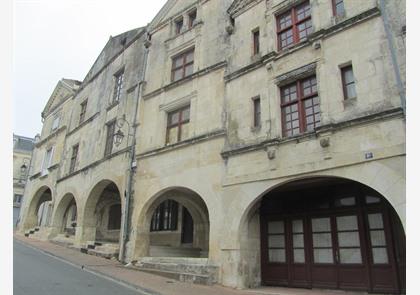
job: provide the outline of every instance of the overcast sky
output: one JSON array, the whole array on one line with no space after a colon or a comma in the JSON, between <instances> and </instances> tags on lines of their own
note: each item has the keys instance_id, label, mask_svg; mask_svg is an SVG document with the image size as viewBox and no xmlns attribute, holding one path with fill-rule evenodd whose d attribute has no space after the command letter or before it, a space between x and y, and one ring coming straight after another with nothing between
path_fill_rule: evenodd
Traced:
<instances>
[{"instance_id":1,"label":"overcast sky","mask_svg":"<svg viewBox=\"0 0 420 295\"><path fill-rule=\"evenodd\" d=\"M108 40L110 35L114 36L126 31L139 27L147 25L157 13L167 0L21 0L15 0L14 4L13 49L13 130L15 134L31 137L42 130L41 113L57 83L62 78L67 78L79 80L83 79Z\"/></svg>"}]
</instances>

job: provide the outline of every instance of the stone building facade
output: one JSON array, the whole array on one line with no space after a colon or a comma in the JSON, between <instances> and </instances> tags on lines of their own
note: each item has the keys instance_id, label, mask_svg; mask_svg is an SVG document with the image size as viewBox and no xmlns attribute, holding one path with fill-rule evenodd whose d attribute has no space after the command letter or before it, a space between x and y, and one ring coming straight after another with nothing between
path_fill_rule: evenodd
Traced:
<instances>
[{"instance_id":1,"label":"stone building facade","mask_svg":"<svg viewBox=\"0 0 420 295\"><path fill-rule=\"evenodd\" d=\"M31 159L34 146L34 139L26 137L13 134L13 224L15 225L19 217L20 208L23 201L23 197L28 176L28 170L30 166Z\"/></svg>"},{"instance_id":2,"label":"stone building facade","mask_svg":"<svg viewBox=\"0 0 420 295\"><path fill-rule=\"evenodd\" d=\"M42 138L36 145L38 162L34 161L21 230L30 232L35 226L40 201L49 201L50 217L35 235L69 244L89 253L117 255L120 260L149 271L180 273L179 279L243 288L267 285L405 293L405 1L293 0L225 0L169 0L148 26L111 38L83 82L74 81L72 90L55 90L43 114L45 120ZM43 175L40 158L50 145L56 146L57 156ZM48 133L57 111L63 115L62 133Z\"/></svg>"}]
</instances>

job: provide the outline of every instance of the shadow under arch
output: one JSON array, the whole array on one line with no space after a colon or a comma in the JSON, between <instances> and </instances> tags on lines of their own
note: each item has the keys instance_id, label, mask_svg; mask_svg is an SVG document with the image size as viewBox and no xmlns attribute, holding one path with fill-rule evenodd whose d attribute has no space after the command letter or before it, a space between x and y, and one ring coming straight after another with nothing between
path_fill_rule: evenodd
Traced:
<instances>
[{"instance_id":1,"label":"shadow under arch","mask_svg":"<svg viewBox=\"0 0 420 295\"><path fill-rule=\"evenodd\" d=\"M94 185L90 192L84 204L79 211L77 222L77 234L78 243L85 244L89 242L104 243L110 243L110 250L112 255L117 255L119 247L122 211L122 199L118 185L114 181L107 179L103 179Z\"/></svg>"},{"instance_id":2,"label":"shadow under arch","mask_svg":"<svg viewBox=\"0 0 420 295\"><path fill-rule=\"evenodd\" d=\"M262 284L287 285L297 287L308 287L312 286L328 288L357 289L378 292L405 292L405 233L402 221L397 212L387 198L371 187L357 181L341 177L327 176L309 176L276 184L266 189L248 204L240 219L237 235L239 243L240 261L249 268L249 273L254 273L257 269L259 274L255 277L242 277L242 284L248 284L253 287ZM298 234L293 232L292 225L292 220L302 220L305 230L300 235L305 235L305 247L301 260L307 267L308 274L315 269L317 277L322 277L323 268L316 268L316 249L314 228L310 226L317 215L331 219L332 250L335 254L330 263L337 265L335 272L347 272L348 276L341 274L337 282L331 282L324 285L309 277L296 278L295 267L293 262L295 250L291 238ZM345 264L345 257L342 250L338 236L347 232L340 232L339 215L357 216L358 223L352 233L357 235L360 239L358 246L349 249L360 251L361 255L352 257L367 269L366 274L361 271L358 279L351 268ZM277 249L284 249L284 258L273 258L274 244L270 245L269 239L271 235L268 228L276 219L284 223L284 234L277 234L277 238L283 237L286 245ZM275 268L271 259L279 259L290 265L283 269ZM373 217L381 218L382 227L374 228L371 224ZM275 273L285 272L290 274L288 278L284 278L276 277ZM379 242L375 240L380 232L387 238ZM359 281L352 286L351 280ZM260 253L256 256L249 255L250 253ZM389 265L380 267L381 262ZM300 279L300 283L295 283Z\"/></svg>"},{"instance_id":3,"label":"shadow under arch","mask_svg":"<svg viewBox=\"0 0 420 295\"><path fill-rule=\"evenodd\" d=\"M38 225L43 225L41 226L47 225L48 221L50 207L48 202L52 202L52 191L49 187L44 185L39 188L33 196L30 201L26 214L23 224L23 230L27 230L35 227ZM42 212L39 212L42 204ZM47 209L44 208L47 207Z\"/></svg>"},{"instance_id":4,"label":"shadow under arch","mask_svg":"<svg viewBox=\"0 0 420 295\"><path fill-rule=\"evenodd\" d=\"M72 223L76 223L77 217L77 213L80 212L78 203L73 193L68 192L61 198L56 207L53 213L52 222L51 226L54 228L51 237L53 237L61 233L65 233L69 235L75 235L75 230L76 224L72 225Z\"/></svg>"},{"instance_id":5,"label":"shadow under arch","mask_svg":"<svg viewBox=\"0 0 420 295\"><path fill-rule=\"evenodd\" d=\"M134 254L134 258L142 257L151 255L156 256L160 256L159 251L154 253L151 248L157 246L166 246L174 248L185 247L182 242L182 230L184 230L184 220L183 213L185 209L191 216L193 224L191 245L187 246L197 250L195 253L191 252L184 254L190 257L207 257L209 248L209 238L210 224L208 208L203 198L197 192L185 187L168 187L158 192L143 205L137 220L137 234ZM159 241L153 237L154 233L151 229L152 218L159 206L168 200L173 201L180 205L178 208L178 226L171 239L166 235L167 240L165 240L164 234L158 234L163 238ZM174 256L178 256L169 250L165 255Z\"/></svg>"}]
</instances>

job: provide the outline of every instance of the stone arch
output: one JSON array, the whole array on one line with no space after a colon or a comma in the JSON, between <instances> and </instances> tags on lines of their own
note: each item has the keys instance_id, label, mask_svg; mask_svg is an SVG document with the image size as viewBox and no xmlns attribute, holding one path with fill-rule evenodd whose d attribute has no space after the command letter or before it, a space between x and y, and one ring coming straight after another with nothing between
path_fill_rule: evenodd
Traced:
<instances>
[{"instance_id":1,"label":"stone arch","mask_svg":"<svg viewBox=\"0 0 420 295\"><path fill-rule=\"evenodd\" d=\"M85 202L81 207L78 216L77 225L78 223L78 229L76 234L78 243L85 243L91 241L95 241L98 239L115 242L119 240L120 236L120 229L111 233L106 231L108 230L102 226L108 221L103 218L109 218L105 210L115 204L121 204L121 208L123 208L123 199L121 195L121 189L115 181L108 179L102 179L91 188Z\"/></svg>"},{"instance_id":2,"label":"stone arch","mask_svg":"<svg viewBox=\"0 0 420 295\"><path fill-rule=\"evenodd\" d=\"M159 191L146 201L139 213L137 221L137 235L134 255L135 259L139 257L150 255L151 238L150 227L153 214L160 204L166 200L172 200L178 203L190 213L194 224L193 246L202 250L202 255L206 256L209 249L209 240L210 224L208 207L203 198L198 193L188 188L175 186L173 187L169 187ZM178 219L183 217L178 215Z\"/></svg>"},{"instance_id":3,"label":"stone arch","mask_svg":"<svg viewBox=\"0 0 420 295\"><path fill-rule=\"evenodd\" d=\"M283 179L283 181L271 180L259 183L253 183L253 191L254 195L250 194L243 194L247 196L242 201L234 204L242 208L238 210L243 214L238 218L233 218L232 223L232 229L230 233L234 237L234 243L239 251L236 254L236 268L231 272L236 274L229 277L223 278L224 284L237 287L249 287L256 286L260 284L259 270L260 256L252 255L259 252L260 242L259 225L259 209L261 200L267 193L276 189L296 182L314 179L330 179L346 181L356 183L375 192L382 197L396 216L396 222L401 224L401 228L404 228L405 222L405 181L402 175L388 166L381 163L366 163L359 166L346 168L306 175L300 177ZM252 184L246 184L241 188L241 192L252 186ZM242 274L238 274L238 269L242 269Z\"/></svg>"},{"instance_id":4,"label":"stone arch","mask_svg":"<svg viewBox=\"0 0 420 295\"><path fill-rule=\"evenodd\" d=\"M53 229L52 230L51 237L63 232L65 224L64 218L68 212L71 206L74 205L76 206L76 215L80 210L80 206L78 201L75 196L73 192L68 192L56 203L55 209L52 216L52 223L51 225Z\"/></svg>"},{"instance_id":5,"label":"stone arch","mask_svg":"<svg viewBox=\"0 0 420 295\"><path fill-rule=\"evenodd\" d=\"M52 191L49 186L43 185L37 190L31 199L27 208L23 225L23 230L31 229L37 226L39 221L38 218L40 206L49 202L48 205L53 201ZM49 216L48 212L43 214L48 217ZM49 210L50 206L46 209Z\"/></svg>"}]
</instances>

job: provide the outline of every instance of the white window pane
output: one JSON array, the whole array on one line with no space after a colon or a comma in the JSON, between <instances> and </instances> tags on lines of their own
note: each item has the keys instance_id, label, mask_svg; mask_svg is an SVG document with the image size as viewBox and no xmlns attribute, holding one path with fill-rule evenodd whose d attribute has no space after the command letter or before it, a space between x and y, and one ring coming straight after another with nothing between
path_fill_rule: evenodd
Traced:
<instances>
[{"instance_id":1,"label":"white window pane","mask_svg":"<svg viewBox=\"0 0 420 295\"><path fill-rule=\"evenodd\" d=\"M330 233L314 233L313 236L313 246L316 247L330 247L332 246L331 235Z\"/></svg>"},{"instance_id":2,"label":"white window pane","mask_svg":"<svg viewBox=\"0 0 420 295\"><path fill-rule=\"evenodd\" d=\"M294 234L293 237L293 247L304 247L304 239L303 234Z\"/></svg>"},{"instance_id":3,"label":"white window pane","mask_svg":"<svg viewBox=\"0 0 420 295\"><path fill-rule=\"evenodd\" d=\"M293 259L295 263L303 263L305 262L305 258L304 249L294 249L293 252Z\"/></svg>"},{"instance_id":4,"label":"white window pane","mask_svg":"<svg viewBox=\"0 0 420 295\"><path fill-rule=\"evenodd\" d=\"M330 218L316 218L312 219L312 230L313 232L330 231Z\"/></svg>"},{"instance_id":5,"label":"white window pane","mask_svg":"<svg viewBox=\"0 0 420 295\"><path fill-rule=\"evenodd\" d=\"M314 249L314 262L317 263L333 263L333 258L332 249Z\"/></svg>"},{"instance_id":6,"label":"white window pane","mask_svg":"<svg viewBox=\"0 0 420 295\"><path fill-rule=\"evenodd\" d=\"M367 204L378 203L380 202L380 198L379 197L371 196L366 196L366 202Z\"/></svg>"},{"instance_id":7,"label":"white window pane","mask_svg":"<svg viewBox=\"0 0 420 295\"><path fill-rule=\"evenodd\" d=\"M270 235L268 238L268 247L271 248L281 248L285 247L285 242L284 235Z\"/></svg>"},{"instance_id":8,"label":"white window pane","mask_svg":"<svg viewBox=\"0 0 420 295\"><path fill-rule=\"evenodd\" d=\"M174 143L178 141L178 127L173 128L169 129L168 139L168 143Z\"/></svg>"},{"instance_id":9,"label":"white window pane","mask_svg":"<svg viewBox=\"0 0 420 295\"><path fill-rule=\"evenodd\" d=\"M346 197L344 198L340 198L335 200L335 205L338 206L352 206L356 204L356 200L355 197Z\"/></svg>"},{"instance_id":10,"label":"white window pane","mask_svg":"<svg viewBox=\"0 0 420 295\"><path fill-rule=\"evenodd\" d=\"M185 139L189 138L189 123L186 123L181 126L181 140L185 140Z\"/></svg>"},{"instance_id":11,"label":"white window pane","mask_svg":"<svg viewBox=\"0 0 420 295\"><path fill-rule=\"evenodd\" d=\"M284 233L284 222L282 221L272 221L268 222L268 233L271 234L280 233Z\"/></svg>"},{"instance_id":12,"label":"white window pane","mask_svg":"<svg viewBox=\"0 0 420 295\"><path fill-rule=\"evenodd\" d=\"M293 233L302 233L303 231L303 221L301 220L293 220L292 225L293 229Z\"/></svg>"},{"instance_id":13,"label":"white window pane","mask_svg":"<svg viewBox=\"0 0 420 295\"><path fill-rule=\"evenodd\" d=\"M285 250L283 249L269 249L269 262L285 262L286 260L285 254Z\"/></svg>"},{"instance_id":14,"label":"white window pane","mask_svg":"<svg viewBox=\"0 0 420 295\"><path fill-rule=\"evenodd\" d=\"M381 213L378 213L374 214L370 214L368 215L369 227L371 229L382 229L383 227L383 222L382 215Z\"/></svg>"},{"instance_id":15,"label":"white window pane","mask_svg":"<svg viewBox=\"0 0 420 295\"><path fill-rule=\"evenodd\" d=\"M362 263L362 260L360 248L354 248L350 249L340 249L339 253L340 257L340 263L346 264L351 263Z\"/></svg>"},{"instance_id":16,"label":"white window pane","mask_svg":"<svg viewBox=\"0 0 420 295\"><path fill-rule=\"evenodd\" d=\"M383 230L377 230L375 231L370 231L371 245L374 246L386 246L385 234Z\"/></svg>"},{"instance_id":17,"label":"white window pane","mask_svg":"<svg viewBox=\"0 0 420 295\"><path fill-rule=\"evenodd\" d=\"M358 229L357 216L353 215L351 216L343 216L337 217L337 227L338 231L351 230L356 230Z\"/></svg>"},{"instance_id":18,"label":"white window pane","mask_svg":"<svg viewBox=\"0 0 420 295\"><path fill-rule=\"evenodd\" d=\"M191 65L187 65L185 68L185 76L191 75L193 72L193 64L189 64Z\"/></svg>"},{"instance_id":19,"label":"white window pane","mask_svg":"<svg viewBox=\"0 0 420 295\"><path fill-rule=\"evenodd\" d=\"M357 232L342 232L338 234L339 247L343 247L360 246L359 233Z\"/></svg>"},{"instance_id":20,"label":"white window pane","mask_svg":"<svg viewBox=\"0 0 420 295\"><path fill-rule=\"evenodd\" d=\"M373 263L375 264L388 263L388 257L387 253L386 248L372 248L373 259Z\"/></svg>"},{"instance_id":21,"label":"white window pane","mask_svg":"<svg viewBox=\"0 0 420 295\"><path fill-rule=\"evenodd\" d=\"M351 84L350 84L346 86L348 98L355 98L357 96L356 93L355 84L353 83Z\"/></svg>"}]
</instances>

